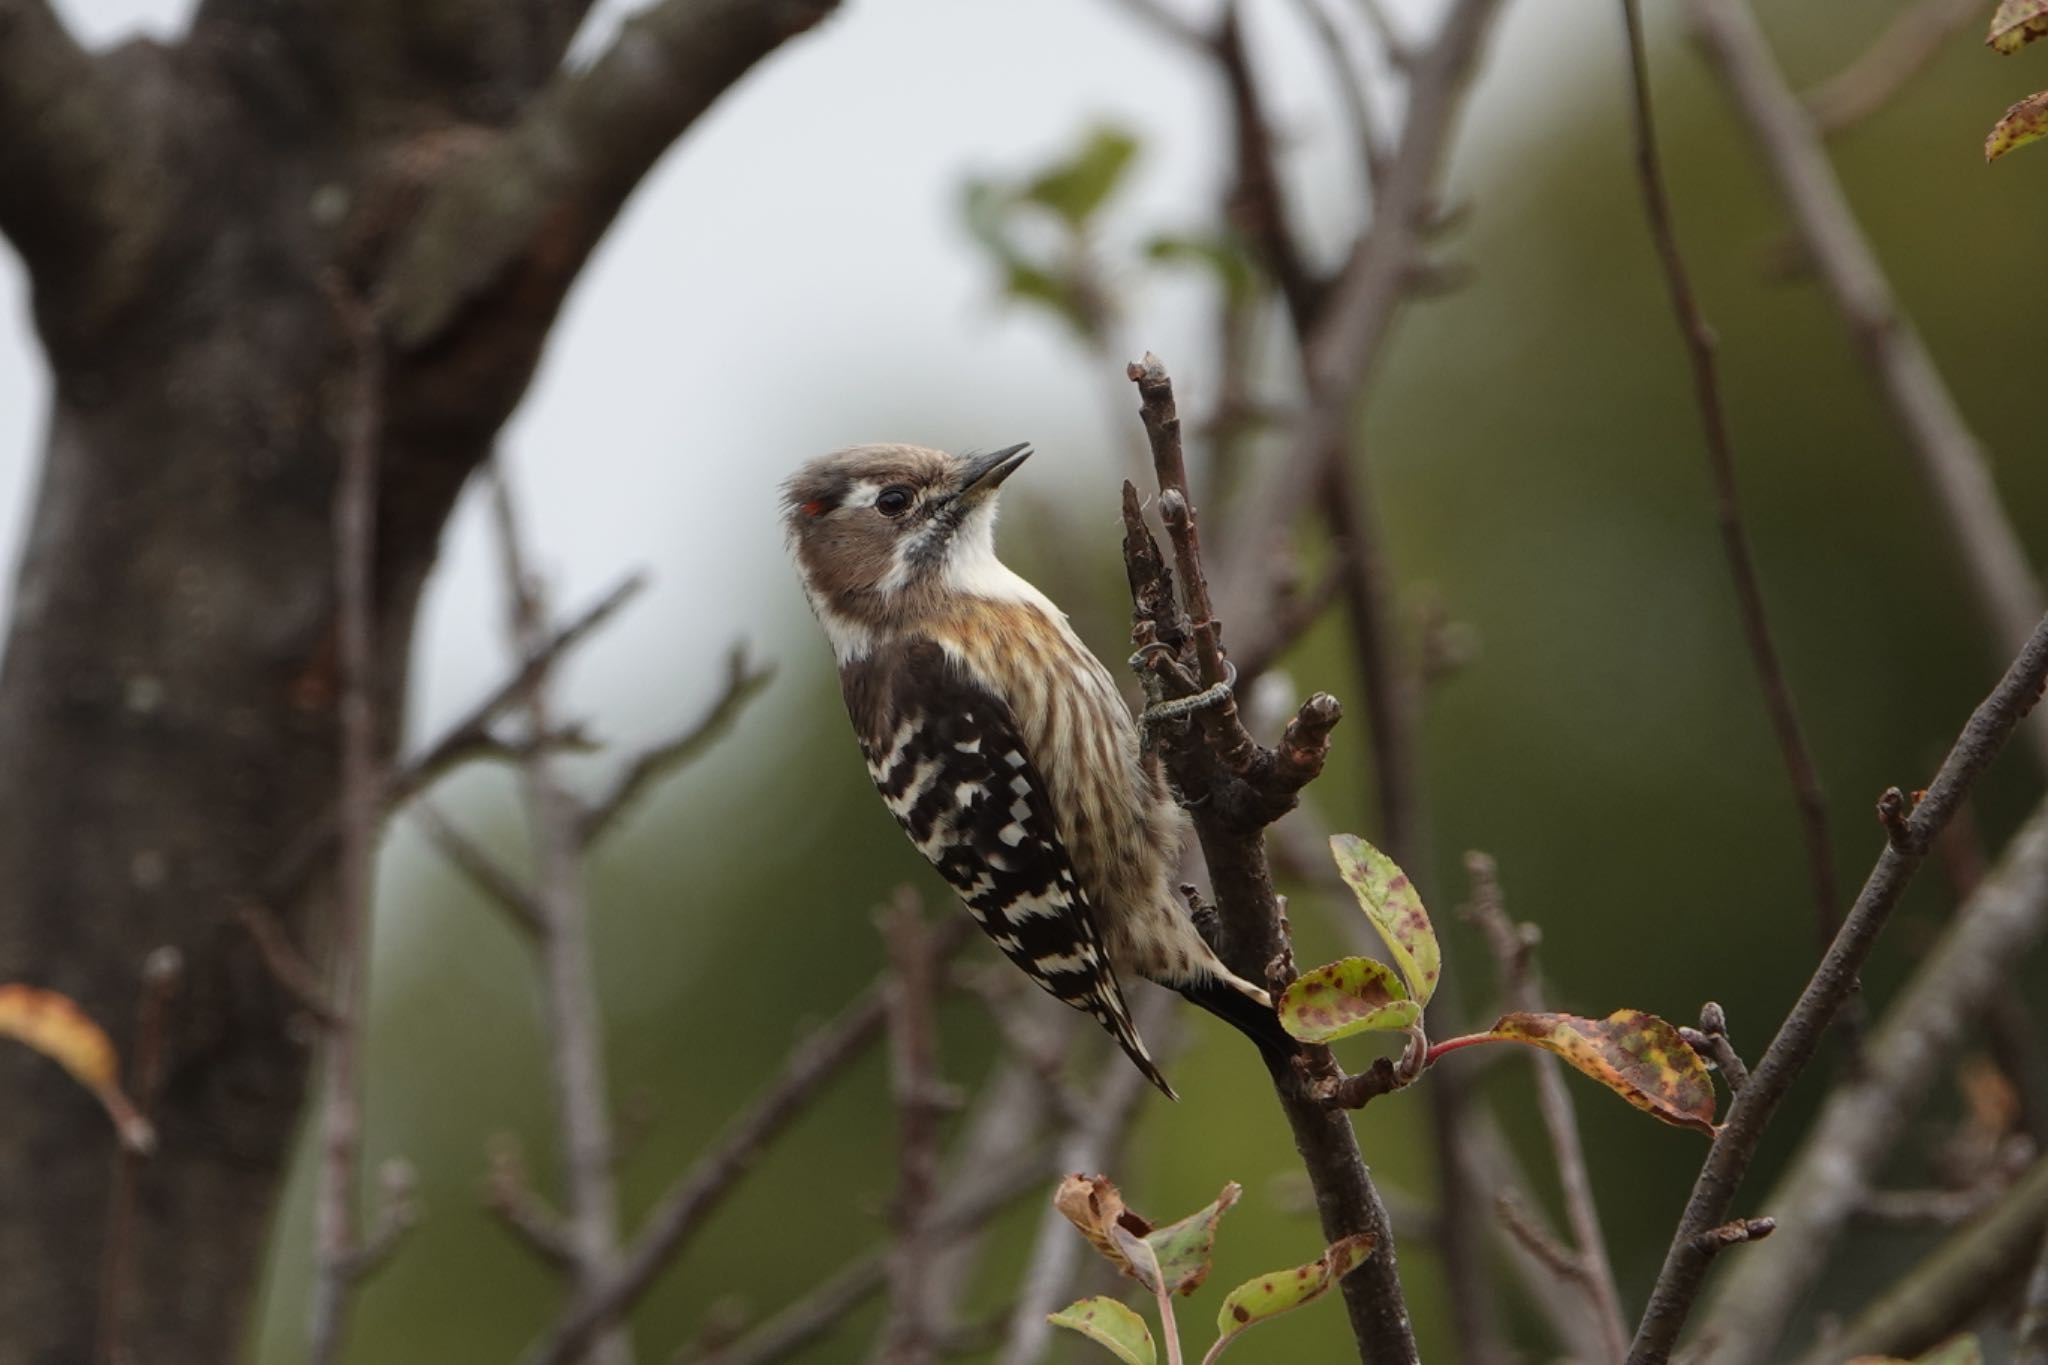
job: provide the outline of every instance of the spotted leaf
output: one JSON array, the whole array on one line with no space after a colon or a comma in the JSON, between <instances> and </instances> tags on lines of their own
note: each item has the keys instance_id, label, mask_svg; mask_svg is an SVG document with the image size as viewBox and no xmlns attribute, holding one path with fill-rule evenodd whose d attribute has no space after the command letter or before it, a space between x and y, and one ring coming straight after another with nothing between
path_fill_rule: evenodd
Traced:
<instances>
[{"instance_id":1,"label":"spotted leaf","mask_svg":"<svg viewBox=\"0 0 2048 1365\"><path fill-rule=\"evenodd\" d=\"M1986 39L1986 44L2002 54L2010 55L2029 43L2048 35L2048 0L2001 0L1993 16Z\"/></svg>"},{"instance_id":2,"label":"spotted leaf","mask_svg":"<svg viewBox=\"0 0 2048 1365\"><path fill-rule=\"evenodd\" d=\"M1206 1279L1210 1272L1217 1226L1222 1215L1237 1202L1241 1194L1241 1186L1232 1181L1224 1186L1217 1199L1197 1212L1145 1235L1144 1240L1153 1250L1162 1280L1170 1291L1185 1295L1193 1293Z\"/></svg>"},{"instance_id":3,"label":"spotted leaf","mask_svg":"<svg viewBox=\"0 0 2048 1365\"><path fill-rule=\"evenodd\" d=\"M1250 1327L1316 1300L1370 1257L1377 1240L1367 1233L1334 1242L1320 1259L1303 1266L1258 1276L1230 1291L1218 1314L1219 1339L1206 1358L1213 1361L1229 1342Z\"/></svg>"},{"instance_id":4,"label":"spotted leaf","mask_svg":"<svg viewBox=\"0 0 2048 1365\"><path fill-rule=\"evenodd\" d=\"M99 1100L110 1116L124 1145L135 1151L147 1151L155 1144L152 1128L119 1087L117 1052L102 1028L70 998L62 993L21 984L0 984L0 1036L13 1037L58 1063Z\"/></svg>"},{"instance_id":5,"label":"spotted leaf","mask_svg":"<svg viewBox=\"0 0 2048 1365\"><path fill-rule=\"evenodd\" d=\"M1072 1174L1064 1177L1054 1195L1054 1207L1076 1226L1098 1252L1134 1279L1139 1274L1127 1249L1128 1241L1141 1240L1154 1230L1151 1223L1127 1208L1116 1185L1105 1176Z\"/></svg>"},{"instance_id":6,"label":"spotted leaf","mask_svg":"<svg viewBox=\"0 0 2048 1365\"><path fill-rule=\"evenodd\" d=\"M1714 1134L1715 1093L1704 1063L1669 1022L1646 1012L1623 1009L1599 1020L1555 1013L1518 1013L1502 1016L1480 1040L1501 1039L1544 1048L1621 1095L1628 1102L1669 1123Z\"/></svg>"},{"instance_id":7,"label":"spotted leaf","mask_svg":"<svg viewBox=\"0 0 2048 1365\"><path fill-rule=\"evenodd\" d=\"M1125 1365L1156 1365L1156 1348L1148 1326L1140 1315L1115 1299L1098 1296L1076 1302L1047 1318L1051 1324L1077 1332L1100 1344Z\"/></svg>"},{"instance_id":8,"label":"spotted leaf","mask_svg":"<svg viewBox=\"0 0 2048 1365\"><path fill-rule=\"evenodd\" d=\"M1342 879L1349 885L1404 976L1413 999L1425 1006L1436 988L1440 974L1440 953L1426 910L1408 877L1389 857L1356 835L1339 834L1331 837L1331 848Z\"/></svg>"},{"instance_id":9,"label":"spotted leaf","mask_svg":"<svg viewBox=\"0 0 2048 1365\"><path fill-rule=\"evenodd\" d=\"M1987 162L1994 161L2017 148L2039 140L2048 135L2048 90L2031 95L2010 107L1994 126L1986 141L1985 154Z\"/></svg>"},{"instance_id":10,"label":"spotted leaf","mask_svg":"<svg viewBox=\"0 0 2048 1365\"><path fill-rule=\"evenodd\" d=\"M1422 1011L1393 969L1375 959L1348 957L1302 974L1284 991L1276 1008L1282 1025L1291 1036L1308 1043L1324 1043L1369 1031L1402 1031L1418 1021Z\"/></svg>"}]
</instances>

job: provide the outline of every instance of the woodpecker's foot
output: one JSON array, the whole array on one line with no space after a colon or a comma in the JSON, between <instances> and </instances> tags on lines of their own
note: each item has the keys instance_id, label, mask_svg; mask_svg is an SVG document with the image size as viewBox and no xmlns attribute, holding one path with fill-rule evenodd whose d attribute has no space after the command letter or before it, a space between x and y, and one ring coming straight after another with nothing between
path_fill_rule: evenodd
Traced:
<instances>
[{"instance_id":1,"label":"woodpecker's foot","mask_svg":"<svg viewBox=\"0 0 2048 1365\"><path fill-rule=\"evenodd\" d=\"M1218 704L1232 694L1237 676L1235 665L1225 659L1224 664L1227 671L1225 678L1212 686L1189 696L1161 701L1148 706L1139 717L1140 725L1146 729L1170 722L1184 719L1199 710Z\"/></svg>"}]
</instances>

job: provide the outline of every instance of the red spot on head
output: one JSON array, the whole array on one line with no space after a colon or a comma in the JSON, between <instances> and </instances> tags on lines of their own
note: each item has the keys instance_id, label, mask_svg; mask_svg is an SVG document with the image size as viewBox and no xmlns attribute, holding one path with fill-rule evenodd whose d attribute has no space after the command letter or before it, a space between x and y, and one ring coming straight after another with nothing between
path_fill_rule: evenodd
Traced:
<instances>
[{"instance_id":1,"label":"red spot on head","mask_svg":"<svg viewBox=\"0 0 2048 1365\"><path fill-rule=\"evenodd\" d=\"M826 503L820 499L812 499L801 504L799 510L806 516L815 518L823 513L826 509Z\"/></svg>"}]
</instances>

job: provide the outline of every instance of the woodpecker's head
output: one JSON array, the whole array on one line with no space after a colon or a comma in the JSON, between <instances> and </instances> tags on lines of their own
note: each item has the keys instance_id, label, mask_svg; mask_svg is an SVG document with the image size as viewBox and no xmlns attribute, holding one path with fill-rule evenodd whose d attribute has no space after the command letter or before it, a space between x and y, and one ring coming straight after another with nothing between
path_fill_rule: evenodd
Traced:
<instances>
[{"instance_id":1,"label":"woodpecker's head","mask_svg":"<svg viewBox=\"0 0 2048 1365\"><path fill-rule=\"evenodd\" d=\"M840 451L806 463L784 486L786 535L807 594L842 663L866 653L872 644L924 619L950 596L1012 597L1029 587L995 560L993 534L998 488L1033 452L1022 444L988 454L956 457L940 451L905 445L868 445Z\"/></svg>"}]
</instances>

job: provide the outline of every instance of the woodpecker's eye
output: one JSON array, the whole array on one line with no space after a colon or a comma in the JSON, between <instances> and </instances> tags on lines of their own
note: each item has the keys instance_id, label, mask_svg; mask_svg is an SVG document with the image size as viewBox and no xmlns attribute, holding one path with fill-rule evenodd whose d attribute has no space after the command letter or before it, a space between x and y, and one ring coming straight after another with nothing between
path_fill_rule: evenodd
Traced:
<instances>
[{"instance_id":1,"label":"woodpecker's eye","mask_svg":"<svg viewBox=\"0 0 2048 1365\"><path fill-rule=\"evenodd\" d=\"M914 500L914 494L910 488L898 485L885 488L878 496L873 506L884 515L892 518L900 516L910 508Z\"/></svg>"}]
</instances>

